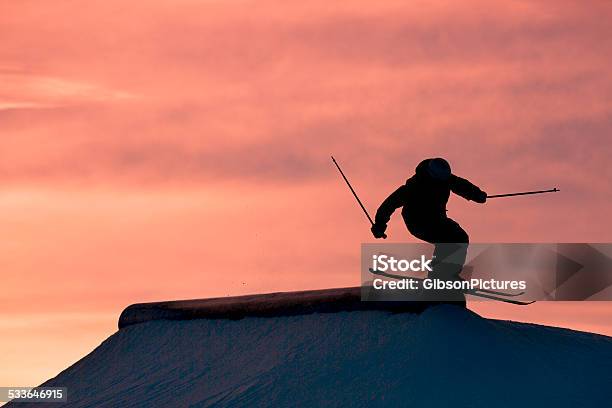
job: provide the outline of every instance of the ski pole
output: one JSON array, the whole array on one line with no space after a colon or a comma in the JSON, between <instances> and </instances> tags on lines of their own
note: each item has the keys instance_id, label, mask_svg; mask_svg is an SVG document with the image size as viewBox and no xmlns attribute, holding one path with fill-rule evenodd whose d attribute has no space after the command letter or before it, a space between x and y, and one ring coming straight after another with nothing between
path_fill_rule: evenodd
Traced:
<instances>
[{"instance_id":1,"label":"ski pole","mask_svg":"<svg viewBox=\"0 0 612 408\"><path fill-rule=\"evenodd\" d=\"M493 195L488 195L487 198L497 198L502 197L517 196L524 195L539 194L543 193L556 192L560 191L559 189L555 188L548 190L531 191L514 193L503 194Z\"/></svg>"},{"instance_id":2,"label":"ski pole","mask_svg":"<svg viewBox=\"0 0 612 408\"><path fill-rule=\"evenodd\" d=\"M333 162L339 171L344 180L363 211L368 219L371 225L374 225L374 223L368 212L364 206L347 178L333 156L331 156L331 158ZM386 233L383 237L383 238L387 238Z\"/></svg>"}]
</instances>

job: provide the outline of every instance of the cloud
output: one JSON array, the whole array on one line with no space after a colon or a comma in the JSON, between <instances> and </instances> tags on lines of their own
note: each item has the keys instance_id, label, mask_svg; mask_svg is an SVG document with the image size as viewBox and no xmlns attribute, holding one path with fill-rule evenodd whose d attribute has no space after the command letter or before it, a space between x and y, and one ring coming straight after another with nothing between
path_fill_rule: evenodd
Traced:
<instances>
[{"instance_id":1,"label":"cloud","mask_svg":"<svg viewBox=\"0 0 612 408\"><path fill-rule=\"evenodd\" d=\"M31 109L40 109L55 108L89 103L114 102L134 98L135 96L127 92L109 89L102 86L90 83L54 77L14 72L0 72L1 93L0 98L0 110Z\"/></svg>"},{"instance_id":2,"label":"cloud","mask_svg":"<svg viewBox=\"0 0 612 408\"><path fill-rule=\"evenodd\" d=\"M303 5L263 2L246 12L249 2L230 3L181 1L170 7L163 2L152 2L144 9L111 2L84 10L79 19L64 20L70 4L61 2L48 11L25 4L2 16L8 46L0 51L0 65L6 67L0 87L3 138L0 142L0 178L6 183L101 183L109 185L230 182L287 183L319 181L328 176L325 164L330 153L365 165L355 166L355 175L374 183L373 167L379 177L405 177L423 156L446 154L468 173L483 174L486 182L506 179L507 166L521 172L533 167L537 160L546 156L548 172L576 169L574 183L586 182L585 139L565 135L555 156L552 139L570 127L609 115L608 97L612 82L607 74L610 30L605 17L611 10L598 4L587 7L569 0L559 7L536 2L509 3L494 11L475 0L469 8L449 1L425 2L419 7L406 7L403 2L344 4L332 7L317 1ZM609 131L609 122L584 131L601 141Z\"/></svg>"}]
</instances>

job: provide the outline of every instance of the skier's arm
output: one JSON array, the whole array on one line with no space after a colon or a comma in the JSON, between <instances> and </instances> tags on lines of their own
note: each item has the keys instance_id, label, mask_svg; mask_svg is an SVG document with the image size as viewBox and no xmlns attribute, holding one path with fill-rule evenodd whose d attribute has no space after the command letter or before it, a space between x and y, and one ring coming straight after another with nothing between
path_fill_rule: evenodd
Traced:
<instances>
[{"instance_id":1,"label":"skier's arm","mask_svg":"<svg viewBox=\"0 0 612 408\"><path fill-rule=\"evenodd\" d=\"M387 224L391 216L396 209L402 207L404 204L405 190L407 186L403 185L396 190L390 195L385 199L376 212L375 221L376 224Z\"/></svg>"},{"instance_id":2,"label":"skier's arm","mask_svg":"<svg viewBox=\"0 0 612 408\"><path fill-rule=\"evenodd\" d=\"M474 201L480 203L484 203L488 195L478 187L467 180L457 176L451 175L450 185L451 191L460 196L468 200Z\"/></svg>"},{"instance_id":3,"label":"skier's arm","mask_svg":"<svg viewBox=\"0 0 612 408\"><path fill-rule=\"evenodd\" d=\"M385 199L376 212L375 221L374 225L372 227L372 232L376 238L385 237L384 233L391 216L396 209L403 206L406 193L406 185L400 187Z\"/></svg>"}]
</instances>

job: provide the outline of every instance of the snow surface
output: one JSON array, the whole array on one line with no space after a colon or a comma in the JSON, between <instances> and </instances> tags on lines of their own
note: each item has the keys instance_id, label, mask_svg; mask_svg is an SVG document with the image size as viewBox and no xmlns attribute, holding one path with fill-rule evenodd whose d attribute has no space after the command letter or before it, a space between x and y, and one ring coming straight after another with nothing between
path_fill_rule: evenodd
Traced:
<instances>
[{"instance_id":1,"label":"snow surface","mask_svg":"<svg viewBox=\"0 0 612 408\"><path fill-rule=\"evenodd\" d=\"M115 333L91 353L43 385L68 387L68 406L88 407L287 406L331 406L490 407L605 407L612 401L612 338L604 336L536 325L484 319L467 310L451 306L436 306L418 314L375 311L326 313L273 318L251 317L238 320L218 320L154 321L130 326Z\"/></svg>"}]
</instances>

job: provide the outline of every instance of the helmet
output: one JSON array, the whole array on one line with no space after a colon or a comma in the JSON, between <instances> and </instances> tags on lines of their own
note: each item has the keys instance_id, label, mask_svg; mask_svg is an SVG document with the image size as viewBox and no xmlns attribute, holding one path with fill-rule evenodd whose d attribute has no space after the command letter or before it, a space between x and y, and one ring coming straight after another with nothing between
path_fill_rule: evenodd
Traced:
<instances>
[{"instance_id":1,"label":"helmet","mask_svg":"<svg viewBox=\"0 0 612 408\"><path fill-rule=\"evenodd\" d=\"M427 166L427 172L429 176L436 180L444 181L449 179L451 175L451 168L449 163L445 159L441 158L431 158Z\"/></svg>"}]
</instances>

